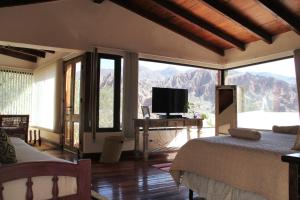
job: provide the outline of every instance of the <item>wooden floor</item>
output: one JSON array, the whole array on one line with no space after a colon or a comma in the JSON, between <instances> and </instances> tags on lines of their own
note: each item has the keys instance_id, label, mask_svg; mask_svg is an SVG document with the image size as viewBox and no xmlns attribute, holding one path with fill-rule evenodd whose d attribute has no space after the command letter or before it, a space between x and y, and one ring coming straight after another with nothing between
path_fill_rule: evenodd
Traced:
<instances>
[{"instance_id":1,"label":"wooden floor","mask_svg":"<svg viewBox=\"0 0 300 200\"><path fill-rule=\"evenodd\" d=\"M164 163L173 159L175 154L161 154L150 157L150 161L146 162L132 158L123 159L119 163L113 164L101 164L95 161L92 164L92 186L94 190L105 196L110 200L177 200L183 200L188 199L188 190L183 187L178 188L168 172L152 167L153 164ZM45 152L60 158L73 161L76 160L76 156L70 153L46 148Z\"/></svg>"}]
</instances>

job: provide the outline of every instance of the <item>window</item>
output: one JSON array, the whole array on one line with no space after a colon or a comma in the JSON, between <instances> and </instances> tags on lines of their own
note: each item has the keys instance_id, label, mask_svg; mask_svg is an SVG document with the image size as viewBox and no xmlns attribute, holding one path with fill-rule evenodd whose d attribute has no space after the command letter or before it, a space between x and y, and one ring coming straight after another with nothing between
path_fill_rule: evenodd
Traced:
<instances>
[{"instance_id":1,"label":"window","mask_svg":"<svg viewBox=\"0 0 300 200\"><path fill-rule=\"evenodd\" d=\"M152 110L152 87L175 88L184 89L188 89L189 93L189 111L187 115L188 117L192 117L196 114L204 114L207 116L207 120L204 121L204 127L215 127L215 86L218 80L217 76L218 72L217 70L213 70L194 67L176 64L160 63L162 62L141 60L139 62L139 77L138 106L138 114L139 118L142 118L141 106L150 106L150 113ZM152 113L151 114L151 118L157 118L158 116Z\"/></svg>"},{"instance_id":2,"label":"window","mask_svg":"<svg viewBox=\"0 0 300 200\"><path fill-rule=\"evenodd\" d=\"M33 74L31 73L15 71L14 70L0 69L0 114L31 114L32 100L32 88Z\"/></svg>"},{"instance_id":3,"label":"window","mask_svg":"<svg viewBox=\"0 0 300 200\"><path fill-rule=\"evenodd\" d=\"M225 83L229 85L238 85L238 91L237 98L238 104L238 127L265 129L271 129L273 125L290 125L299 124L299 113L295 71L294 58L289 58L276 61L248 66L230 70L227 71L225 79Z\"/></svg>"},{"instance_id":4,"label":"window","mask_svg":"<svg viewBox=\"0 0 300 200\"><path fill-rule=\"evenodd\" d=\"M100 75L98 79L99 80L98 85L99 90L98 101L98 112L97 117L98 127L98 131L120 131L120 110L121 78L121 56L108 55L100 54L99 63L99 67L98 74Z\"/></svg>"}]
</instances>

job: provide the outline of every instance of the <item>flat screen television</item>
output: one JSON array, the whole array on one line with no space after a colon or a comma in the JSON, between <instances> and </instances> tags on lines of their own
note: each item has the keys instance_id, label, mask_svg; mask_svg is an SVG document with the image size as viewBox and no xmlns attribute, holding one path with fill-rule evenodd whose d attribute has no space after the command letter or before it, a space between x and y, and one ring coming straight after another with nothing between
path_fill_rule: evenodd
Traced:
<instances>
[{"instance_id":1,"label":"flat screen television","mask_svg":"<svg viewBox=\"0 0 300 200\"><path fill-rule=\"evenodd\" d=\"M188 102L188 90L186 89L163 88L162 88L154 87L152 89L152 112L155 113L166 113L167 116L170 116L170 113L186 113L188 110L187 106Z\"/></svg>"}]
</instances>

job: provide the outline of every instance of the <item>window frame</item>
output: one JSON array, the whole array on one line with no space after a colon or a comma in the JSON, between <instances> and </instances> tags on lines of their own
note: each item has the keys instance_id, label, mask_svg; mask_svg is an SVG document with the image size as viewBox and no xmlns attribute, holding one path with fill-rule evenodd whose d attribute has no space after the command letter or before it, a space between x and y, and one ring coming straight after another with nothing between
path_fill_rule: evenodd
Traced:
<instances>
[{"instance_id":1,"label":"window frame","mask_svg":"<svg viewBox=\"0 0 300 200\"><path fill-rule=\"evenodd\" d=\"M209 67L198 65L184 63L169 61L162 60L156 59L143 58L139 58L138 61L145 61L158 63L167 64L175 65L180 66L186 66L186 67L202 69L215 71L217 74L217 82L216 86L219 85L221 85L222 81L222 74L224 77L224 69L219 69L211 67ZM166 128L154 128L150 130L182 130L182 128L174 128L168 127ZM214 127L202 127L205 128L216 128ZM138 107L138 111L140 109L139 105ZM139 64L138 67L140 67Z\"/></svg>"},{"instance_id":2,"label":"window frame","mask_svg":"<svg viewBox=\"0 0 300 200\"><path fill-rule=\"evenodd\" d=\"M218 72L222 70L223 69L219 69L211 67L207 67L199 65L190 64L177 62L168 61L155 59L141 58L137 59L140 61L146 61L159 63L168 64L176 65L181 66L185 66L194 68L198 68L212 70L218 71Z\"/></svg>"},{"instance_id":3,"label":"window frame","mask_svg":"<svg viewBox=\"0 0 300 200\"><path fill-rule=\"evenodd\" d=\"M288 56L286 56L278 58L276 58L268 60L257 62L246 64L233 67L230 67L222 70L226 71L225 72L225 77L224 77L226 80L226 74L227 76L226 72L229 70L232 70L246 67L250 67L254 65L256 65L268 63L282 60L292 58L294 58L294 56L292 55Z\"/></svg>"},{"instance_id":4,"label":"window frame","mask_svg":"<svg viewBox=\"0 0 300 200\"><path fill-rule=\"evenodd\" d=\"M295 58L294 55L289 55L291 56L286 56L263 61L251 63L243 65L235 66L236 67L231 67L224 69L223 70L222 77L220 78L224 80L223 81L224 85L228 85L226 83L226 79L230 70L235 70L237 69L249 67L261 64L264 64L278 61L293 58ZM296 86L297 88L297 77L296 72L295 70ZM255 129L257 130L272 130L270 129ZM297 98L298 96L299 98L298 90L297 92ZM237 124L239 120L237 116ZM300 112L300 108L299 106L299 111L297 112ZM300 101L300 99L298 98L298 101ZM247 127L243 127L241 128L245 128ZM246 128L250 128L252 127L248 127ZM256 128L252 128L254 129Z\"/></svg>"},{"instance_id":5,"label":"window frame","mask_svg":"<svg viewBox=\"0 0 300 200\"><path fill-rule=\"evenodd\" d=\"M109 54L98 53L97 64L97 91L99 91L99 93L97 93L96 110L96 119L97 123L96 132L119 132L120 130L120 113L121 85L121 62L122 56ZM100 101L99 99L101 91L100 88L100 72L101 68L100 61L101 58L106 59L111 59L115 61L114 72L114 90L113 119L113 127L101 128L99 126L99 119L101 116L99 118L99 105Z\"/></svg>"}]
</instances>

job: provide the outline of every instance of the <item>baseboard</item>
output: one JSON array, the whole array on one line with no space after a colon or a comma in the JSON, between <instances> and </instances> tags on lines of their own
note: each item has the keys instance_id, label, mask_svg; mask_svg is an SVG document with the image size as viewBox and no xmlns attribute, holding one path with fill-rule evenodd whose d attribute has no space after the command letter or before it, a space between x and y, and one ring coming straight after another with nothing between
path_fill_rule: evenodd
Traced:
<instances>
[{"instance_id":1,"label":"baseboard","mask_svg":"<svg viewBox=\"0 0 300 200\"><path fill-rule=\"evenodd\" d=\"M80 158L85 159L99 160L101 156L101 153L81 153L80 156ZM128 160L126 159L131 158L135 156L134 151L135 150L132 150L128 151L122 151L121 155L120 160Z\"/></svg>"}]
</instances>

